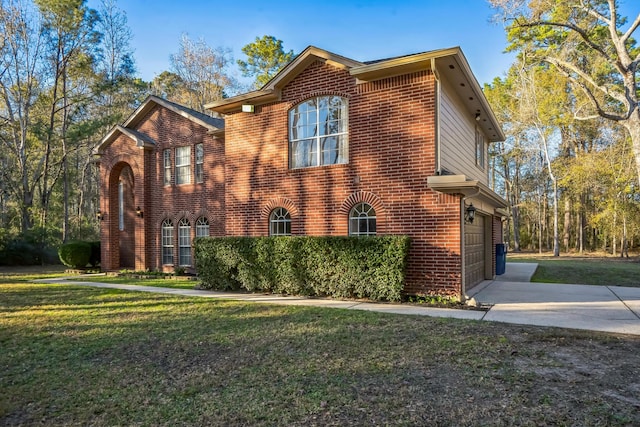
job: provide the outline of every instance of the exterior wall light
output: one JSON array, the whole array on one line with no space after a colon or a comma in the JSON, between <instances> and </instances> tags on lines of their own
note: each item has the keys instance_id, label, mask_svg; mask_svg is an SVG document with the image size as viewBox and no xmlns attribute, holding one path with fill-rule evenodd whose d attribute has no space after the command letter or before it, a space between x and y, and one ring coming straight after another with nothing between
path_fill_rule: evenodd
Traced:
<instances>
[{"instance_id":1,"label":"exterior wall light","mask_svg":"<svg viewBox=\"0 0 640 427\"><path fill-rule=\"evenodd\" d=\"M137 207L135 212L137 217L142 218L143 218L143 213L140 207L139 206Z\"/></svg>"},{"instance_id":2,"label":"exterior wall light","mask_svg":"<svg viewBox=\"0 0 640 427\"><path fill-rule=\"evenodd\" d=\"M104 214L100 211L102 210L98 210L96 213L96 218L100 221L102 221L104 218Z\"/></svg>"},{"instance_id":3,"label":"exterior wall light","mask_svg":"<svg viewBox=\"0 0 640 427\"><path fill-rule=\"evenodd\" d=\"M466 208L465 217L465 221L469 223L470 224L472 224L475 218L476 209L473 205L472 203Z\"/></svg>"},{"instance_id":4,"label":"exterior wall light","mask_svg":"<svg viewBox=\"0 0 640 427\"><path fill-rule=\"evenodd\" d=\"M254 113L255 111L255 106L253 105L247 104L243 104L242 107L242 112L250 113Z\"/></svg>"}]
</instances>

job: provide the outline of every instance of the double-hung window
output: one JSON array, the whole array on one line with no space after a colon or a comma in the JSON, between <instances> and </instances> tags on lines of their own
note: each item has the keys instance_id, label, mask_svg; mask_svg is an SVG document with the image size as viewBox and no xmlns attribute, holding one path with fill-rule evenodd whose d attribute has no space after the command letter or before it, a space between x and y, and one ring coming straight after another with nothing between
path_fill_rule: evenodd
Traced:
<instances>
[{"instance_id":1,"label":"double-hung window","mask_svg":"<svg viewBox=\"0 0 640 427\"><path fill-rule=\"evenodd\" d=\"M171 185L172 174L171 155L171 150L166 148L163 152L164 179L163 181L165 186L167 186Z\"/></svg>"},{"instance_id":2,"label":"double-hung window","mask_svg":"<svg viewBox=\"0 0 640 427\"><path fill-rule=\"evenodd\" d=\"M177 185L183 184L187 184L191 183L191 146L185 146L183 147L177 147L175 151L176 155L175 156L176 184Z\"/></svg>"},{"instance_id":3,"label":"double-hung window","mask_svg":"<svg viewBox=\"0 0 640 427\"><path fill-rule=\"evenodd\" d=\"M195 145L195 179L196 183L200 183L204 182L204 148L202 143L200 143Z\"/></svg>"},{"instance_id":4,"label":"double-hung window","mask_svg":"<svg viewBox=\"0 0 640 427\"><path fill-rule=\"evenodd\" d=\"M162 264L169 265L173 264L174 234L174 230L173 223L170 219L165 219L162 224L162 232L161 236L162 240Z\"/></svg>"},{"instance_id":5,"label":"double-hung window","mask_svg":"<svg viewBox=\"0 0 640 427\"><path fill-rule=\"evenodd\" d=\"M179 263L180 266L191 266L191 228L189 220L184 218L179 221L178 228Z\"/></svg>"},{"instance_id":6,"label":"double-hung window","mask_svg":"<svg viewBox=\"0 0 640 427\"><path fill-rule=\"evenodd\" d=\"M323 96L310 99L299 104L289 111L289 163L291 168L300 168L344 163L348 163L348 148L347 99L337 96Z\"/></svg>"}]
</instances>

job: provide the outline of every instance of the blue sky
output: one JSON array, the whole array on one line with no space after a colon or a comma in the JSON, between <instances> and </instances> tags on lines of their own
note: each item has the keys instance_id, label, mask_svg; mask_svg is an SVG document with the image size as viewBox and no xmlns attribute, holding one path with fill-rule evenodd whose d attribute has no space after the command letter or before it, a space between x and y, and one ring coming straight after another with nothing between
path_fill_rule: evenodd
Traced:
<instances>
[{"instance_id":1,"label":"blue sky","mask_svg":"<svg viewBox=\"0 0 640 427\"><path fill-rule=\"evenodd\" d=\"M177 52L180 35L185 32L194 40L203 38L209 46L231 48L235 60L245 58L240 49L258 36L271 35L282 40L286 50L292 49L297 53L311 45L357 60L364 61L457 46L461 47L478 81L482 85L505 73L513 59L513 55L505 54L506 40L503 26L492 22L493 11L486 0L355 0L292 1L288 0L265 1L157 0L118 0L117 6L126 12L133 35L132 43L139 75L148 82L169 67L169 55ZM89 7L97 8L100 0L88 0Z\"/></svg>"}]
</instances>

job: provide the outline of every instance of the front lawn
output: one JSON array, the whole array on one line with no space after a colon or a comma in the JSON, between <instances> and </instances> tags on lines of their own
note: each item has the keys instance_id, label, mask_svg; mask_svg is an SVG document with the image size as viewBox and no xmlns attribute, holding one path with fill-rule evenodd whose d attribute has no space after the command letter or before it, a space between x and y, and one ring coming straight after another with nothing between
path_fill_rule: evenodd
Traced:
<instances>
[{"instance_id":1,"label":"front lawn","mask_svg":"<svg viewBox=\"0 0 640 427\"><path fill-rule=\"evenodd\" d=\"M546 328L319 308L278 306L60 285L31 284L14 277L0 277L0 425L261 425L266 426L353 425L640 425L640 365L637 360L640 338Z\"/></svg>"},{"instance_id":2,"label":"front lawn","mask_svg":"<svg viewBox=\"0 0 640 427\"><path fill-rule=\"evenodd\" d=\"M185 289L193 289L200 283L196 280L191 280L187 278L179 278L181 277L167 279L163 277L153 278L142 278L121 276L89 275L90 276L83 275L76 277L71 276L68 278L83 281L90 282L109 283L124 284L170 288Z\"/></svg>"},{"instance_id":3,"label":"front lawn","mask_svg":"<svg viewBox=\"0 0 640 427\"><path fill-rule=\"evenodd\" d=\"M617 286L640 287L640 262L638 258L623 259L615 257L593 257L565 256L558 257L544 256L536 256L529 254L507 254L507 262L538 262L538 267L532 279L533 282L559 283Z\"/></svg>"}]
</instances>

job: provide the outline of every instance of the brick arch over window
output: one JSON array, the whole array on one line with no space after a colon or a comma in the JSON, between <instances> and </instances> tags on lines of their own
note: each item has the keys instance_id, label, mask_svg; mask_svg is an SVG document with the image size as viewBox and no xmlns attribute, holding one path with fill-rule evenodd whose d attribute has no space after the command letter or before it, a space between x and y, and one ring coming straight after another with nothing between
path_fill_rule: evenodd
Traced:
<instances>
[{"instance_id":1,"label":"brick arch over window","mask_svg":"<svg viewBox=\"0 0 640 427\"><path fill-rule=\"evenodd\" d=\"M279 197L270 200L262 207L260 219L263 221L268 221L270 214L275 208L282 207L286 209L290 214L293 218L298 217L299 211L297 207L294 202L289 199L283 197Z\"/></svg>"},{"instance_id":2,"label":"brick arch over window","mask_svg":"<svg viewBox=\"0 0 640 427\"><path fill-rule=\"evenodd\" d=\"M268 201L261 210L260 219L261 226L260 228L265 230L265 235L269 235L270 215L273 210L280 207L285 208L289 213L292 219L291 226L291 233L295 235L300 233L301 227L300 221L295 220L299 215L299 210L295 203L289 199L282 197L278 197Z\"/></svg>"},{"instance_id":3,"label":"brick arch over window","mask_svg":"<svg viewBox=\"0 0 640 427\"><path fill-rule=\"evenodd\" d=\"M288 108L290 109L301 103L313 98L327 96L336 96L341 97L345 99L349 102L351 97L351 94L344 92L324 90L316 91L305 93L305 95L290 101Z\"/></svg>"},{"instance_id":4,"label":"brick arch over window","mask_svg":"<svg viewBox=\"0 0 640 427\"><path fill-rule=\"evenodd\" d=\"M384 204L380 198L373 193L366 191L357 191L349 196L342 204L338 212L347 219L352 209L357 203L366 203L372 206L376 212L377 224L377 228L379 232L384 232L386 221L386 210Z\"/></svg>"}]
</instances>

